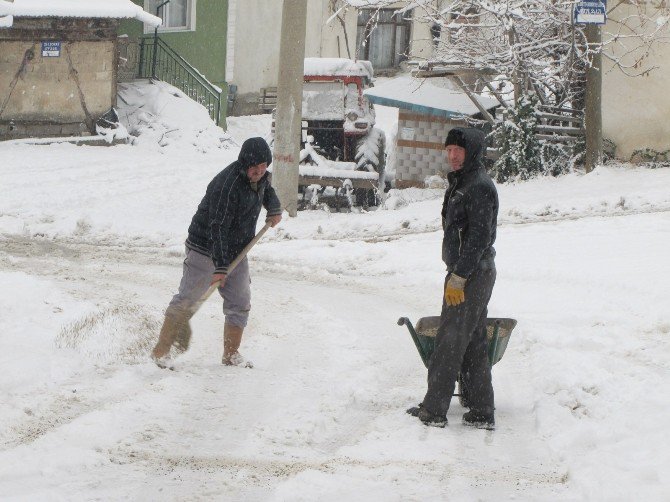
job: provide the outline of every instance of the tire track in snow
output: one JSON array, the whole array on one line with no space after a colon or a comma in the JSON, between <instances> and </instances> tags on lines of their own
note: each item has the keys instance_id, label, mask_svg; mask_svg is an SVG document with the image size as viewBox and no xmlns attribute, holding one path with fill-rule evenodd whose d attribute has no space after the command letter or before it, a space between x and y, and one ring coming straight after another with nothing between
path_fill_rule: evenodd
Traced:
<instances>
[{"instance_id":1,"label":"tire track in snow","mask_svg":"<svg viewBox=\"0 0 670 502\"><path fill-rule=\"evenodd\" d=\"M28 445L43 437L56 432L62 428L89 414L104 410L109 410L127 403L139 400L140 396L151 392L150 387L163 379L167 375L157 372L155 376L149 379L143 387L120 394L116 391L110 391L96 381L90 384L82 385L82 379L89 378L81 375L61 385L55 390L47 394L40 394L41 404L36 407L28 407L24 410L26 417L18 423L12 424L6 424L0 442L0 452L7 451L24 445ZM107 369L111 377L118 368L111 367Z\"/></svg>"}]
</instances>

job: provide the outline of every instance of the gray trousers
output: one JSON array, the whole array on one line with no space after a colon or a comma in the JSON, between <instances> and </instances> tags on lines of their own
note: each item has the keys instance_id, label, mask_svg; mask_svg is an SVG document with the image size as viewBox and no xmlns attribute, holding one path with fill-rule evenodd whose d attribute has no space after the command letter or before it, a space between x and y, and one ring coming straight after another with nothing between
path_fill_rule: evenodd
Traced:
<instances>
[{"instance_id":1,"label":"gray trousers","mask_svg":"<svg viewBox=\"0 0 670 502\"><path fill-rule=\"evenodd\" d=\"M430 413L446 416L454 390L456 381L460 372L468 389L470 406L473 411L486 414L493 413L494 407L494 398L486 337L487 306L491 296L497 272L493 266L486 269L478 269L470 276L465 286L465 301L457 306L448 306L443 298L440 326L436 336L435 347L428 366L428 389L422 404ZM445 286L450 276L446 275Z\"/></svg>"},{"instance_id":2,"label":"gray trousers","mask_svg":"<svg viewBox=\"0 0 670 502\"><path fill-rule=\"evenodd\" d=\"M186 247L186 258L183 265L183 273L178 292L171 300L168 309L179 309L194 314L200 306L199 301L205 292L209 289L215 269L213 259ZM246 256L232 272L228 274L223 288L219 288L219 292L223 299L223 311L226 323L239 327L245 327L247 323L251 304L250 278L248 261Z\"/></svg>"}]
</instances>

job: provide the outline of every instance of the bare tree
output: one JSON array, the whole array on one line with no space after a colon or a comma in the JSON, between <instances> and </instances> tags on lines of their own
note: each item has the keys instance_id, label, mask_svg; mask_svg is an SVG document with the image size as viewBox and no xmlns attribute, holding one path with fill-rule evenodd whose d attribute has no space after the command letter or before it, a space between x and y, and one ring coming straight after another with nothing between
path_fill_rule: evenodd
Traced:
<instances>
[{"instance_id":1,"label":"bare tree","mask_svg":"<svg viewBox=\"0 0 670 502\"><path fill-rule=\"evenodd\" d=\"M609 10L610 22L604 30L602 44L587 44L583 26L574 24L573 13L578 0L406 0L401 2L390 0L340 0L342 10L348 7L381 9L394 6L400 12L414 10L416 19L437 27L441 33L431 59L477 67L494 69L500 80L506 80L514 90L515 99L532 89L542 103L560 106L568 104L579 109L583 103L584 71L591 63L594 54L601 54L615 67L629 75L646 75L655 68L648 57L655 44L668 41L668 27L670 20L670 8L665 0L619 0Z\"/></svg>"}]
</instances>

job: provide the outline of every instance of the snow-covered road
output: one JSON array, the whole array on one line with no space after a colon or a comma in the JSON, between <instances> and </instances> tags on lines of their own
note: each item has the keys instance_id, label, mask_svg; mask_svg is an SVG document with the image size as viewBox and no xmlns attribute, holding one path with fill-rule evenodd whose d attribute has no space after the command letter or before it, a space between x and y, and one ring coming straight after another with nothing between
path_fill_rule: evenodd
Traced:
<instances>
[{"instance_id":1,"label":"snow-covered road","mask_svg":"<svg viewBox=\"0 0 670 502\"><path fill-rule=\"evenodd\" d=\"M259 244L252 259L254 308L243 351L257 364L253 371L220 366L221 317L219 301L212 299L194 319L194 344L173 372L159 370L146 360L146 351L154 339L161 310L178 282L181 256L173 250L145 247L112 247L6 236L2 239L0 276L15 285L14 300L2 302L29 316L3 322L5 334L14 326L18 339L3 338L4 351L16 349L3 384L10 398L2 407L3 424L0 466L0 490L8 499L257 500L487 500L514 499L527 500L624 499L636 492L660 496L664 483L660 472L668 456L628 469L638 448L668 442L661 430L654 430L667 390L667 317L652 310L668 296L668 286L656 284L652 295L644 286L668 271L668 265L657 266L665 248L649 236L670 227L669 213L502 226L498 245L500 274L490 315L511 315L521 320L503 360L494 368L498 425L495 432L471 430L460 425L461 407L454 401L447 430L425 428L403 411L423 395L425 371L405 329L394 323L400 315L434 315L439 307L439 268L428 284L421 265L439 244L439 232L414 234L362 245L379 260L355 265L347 273L316 259L310 242L270 241ZM640 247L621 245L621 234L647 244L628 296L617 294ZM374 265L397 256L414 256L401 270L380 274ZM352 243L327 240L321 243L345 253Z\"/></svg>"},{"instance_id":2,"label":"snow-covered road","mask_svg":"<svg viewBox=\"0 0 670 502\"><path fill-rule=\"evenodd\" d=\"M73 244L53 246L46 243L23 241L3 248L14 270L56 270L60 279L53 280L49 288L94 301L103 315L119 304L127 309L116 314L118 335L103 328L105 317L87 315L88 324L67 324L56 343L73 351L63 359L79 357L79 366L62 375L57 384L27 382L22 392L13 394L14 407L21 407L3 432L0 476L4 495L71 499L74 493L87 498L150 500L165 494L168 499L204 500L222 495L231 500L276 500L356 499L364 494L393 500L422 499L440 495L466 499L474 491L486 499L503 490L512 494L523 479L523 491L550 498L565 489L566 469L535 434L528 388L519 390L513 381L528 379L528 364L518 365L497 383L512 392L499 399L500 428L495 433L465 429L455 417L449 433L422 427L403 410L422 395L424 371L406 332L394 323L400 314L424 310L425 302L385 279L353 281L295 278L265 263L254 277L254 314L245 343L246 353L253 356L257 368L246 370L220 366L221 319L218 302L211 300L196 317L194 345L173 373L159 370L146 360L146 345L131 339L152 340L156 333L135 332L146 319L153 320L176 280L180 259L159 251L104 250ZM454 414L463 412L455 403Z\"/></svg>"}]
</instances>

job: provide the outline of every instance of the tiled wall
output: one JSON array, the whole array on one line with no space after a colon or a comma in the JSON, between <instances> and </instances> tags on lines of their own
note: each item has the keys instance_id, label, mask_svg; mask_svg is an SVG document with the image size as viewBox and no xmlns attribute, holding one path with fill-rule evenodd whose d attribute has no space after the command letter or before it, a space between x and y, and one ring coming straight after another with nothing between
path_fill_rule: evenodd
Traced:
<instances>
[{"instance_id":1,"label":"tiled wall","mask_svg":"<svg viewBox=\"0 0 670 502\"><path fill-rule=\"evenodd\" d=\"M463 122L426 115L405 112L400 110L398 127L396 153L396 186L400 187L415 186L422 186L426 178L437 174L445 177L448 169L444 152L444 142L448 131Z\"/></svg>"}]
</instances>

